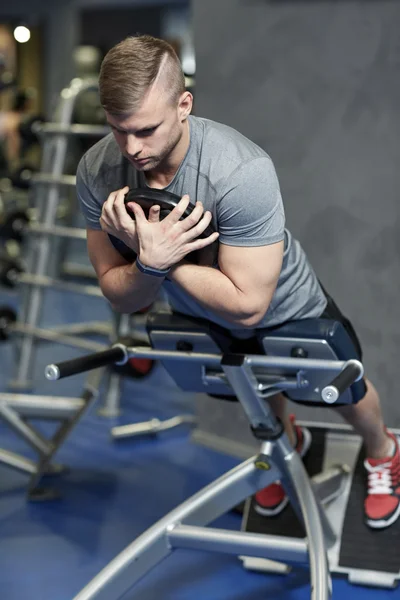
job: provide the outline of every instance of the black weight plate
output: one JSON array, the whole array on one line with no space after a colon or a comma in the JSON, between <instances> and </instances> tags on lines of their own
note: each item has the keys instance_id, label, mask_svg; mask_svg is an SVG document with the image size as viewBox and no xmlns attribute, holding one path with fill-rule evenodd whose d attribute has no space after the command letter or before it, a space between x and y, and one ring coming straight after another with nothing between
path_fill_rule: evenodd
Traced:
<instances>
[{"instance_id":1,"label":"black weight plate","mask_svg":"<svg viewBox=\"0 0 400 600\"><path fill-rule=\"evenodd\" d=\"M134 202L140 205L147 217L151 206L156 205L160 206L160 218L161 220L167 216L176 206L180 202L181 198L180 196L164 190L160 190L149 188L138 188L130 190L126 195L124 201L126 205L130 202ZM200 238L209 237L214 231L214 229L210 224L203 233L199 236ZM181 220L189 216L194 208L195 207L191 202L181 218ZM131 212L128 213L133 216Z\"/></svg>"}]
</instances>

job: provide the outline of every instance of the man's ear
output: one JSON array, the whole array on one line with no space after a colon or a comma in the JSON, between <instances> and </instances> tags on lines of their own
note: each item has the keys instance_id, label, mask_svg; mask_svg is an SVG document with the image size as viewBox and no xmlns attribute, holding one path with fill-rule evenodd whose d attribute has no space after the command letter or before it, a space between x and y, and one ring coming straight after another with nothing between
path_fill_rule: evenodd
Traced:
<instances>
[{"instance_id":1,"label":"man's ear","mask_svg":"<svg viewBox=\"0 0 400 600\"><path fill-rule=\"evenodd\" d=\"M193 103L193 95L188 91L184 91L179 100L178 108L178 112L181 122L185 121L191 112Z\"/></svg>"}]
</instances>

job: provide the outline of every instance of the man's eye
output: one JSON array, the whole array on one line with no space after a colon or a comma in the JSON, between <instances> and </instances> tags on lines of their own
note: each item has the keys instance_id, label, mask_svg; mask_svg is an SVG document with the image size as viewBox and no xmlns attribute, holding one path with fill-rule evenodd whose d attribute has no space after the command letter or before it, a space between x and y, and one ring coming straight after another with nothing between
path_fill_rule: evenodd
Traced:
<instances>
[{"instance_id":1,"label":"man's eye","mask_svg":"<svg viewBox=\"0 0 400 600\"><path fill-rule=\"evenodd\" d=\"M150 128L152 129L147 129L143 130L140 132L138 132L138 135L146 136L150 135L154 132L156 128Z\"/></svg>"}]
</instances>

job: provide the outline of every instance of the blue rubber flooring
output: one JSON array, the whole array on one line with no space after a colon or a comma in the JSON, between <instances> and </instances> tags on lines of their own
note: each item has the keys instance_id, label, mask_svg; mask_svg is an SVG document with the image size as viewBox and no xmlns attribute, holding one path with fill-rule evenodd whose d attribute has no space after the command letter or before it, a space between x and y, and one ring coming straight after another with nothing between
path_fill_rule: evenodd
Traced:
<instances>
[{"instance_id":1,"label":"blue rubber flooring","mask_svg":"<svg viewBox=\"0 0 400 600\"><path fill-rule=\"evenodd\" d=\"M27 477L0 465L0 600L71 600L88 581L136 537L177 505L237 463L235 459L221 455L192 443L187 430L183 427L158 438L112 441L108 432L114 424L146 420L152 417L164 418L194 411L194 398L177 389L162 367L158 366L144 381L125 380L121 400L123 412L117 420L98 416L96 404L85 416L57 455L57 461L69 466L69 472L50 481L62 494L61 500L45 503L30 503L25 500ZM236 557L181 550L171 555L124 596L124 600L285 600L302 600L310 597L309 572L300 570L288 576L271 576L245 571ZM48 291L44 302L42 326L89 320L110 320L110 311L103 300ZM80 396L84 376L79 375L56 383L47 382L42 374L46 364L85 353L52 343L42 343L36 353L35 394ZM333 599L391 600L400 597L400 590L389 591L356 587L336 578L333 583ZM1 344L0 349L0 393L4 391L13 372L14 356L11 344ZM0 422L1 447L31 456L30 449L8 428ZM236 530L240 529L240 516L230 513L217 521L214 525ZM0 304L18 305L17 295L0 291Z\"/></svg>"}]
</instances>

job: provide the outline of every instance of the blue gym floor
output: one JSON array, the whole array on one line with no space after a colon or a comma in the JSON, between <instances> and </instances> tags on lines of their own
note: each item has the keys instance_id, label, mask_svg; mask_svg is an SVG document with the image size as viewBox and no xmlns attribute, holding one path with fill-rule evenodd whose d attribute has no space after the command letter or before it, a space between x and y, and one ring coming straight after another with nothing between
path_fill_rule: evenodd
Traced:
<instances>
[{"instance_id":1,"label":"blue gym floor","mask_svg":"<svg viewBox=\"0 0 400 600\"><path fill-rule=\"evenodd\" d=\"M36 504L26 502L26 477L0 465L0 600L71 600L88 581L137 536L174 507L237 463L234 459L211 451L191 443L187 428L181 428L152 439L111 441L109 431L112 425L145 420L154 417L164 418L194 411L194 398L178 390L159 365L145 381L125 380L122 398L123 414L117 419L107 419L97 415L97 405L83 418L57 456L57 461L69 466L71 471L52 481L62 493L62 499L55 502ZM236 557L180 550L164 561L135 588L124 596L124 600L262 600L270 599L293 600L310 599L308 571L299 571L288 576L270 576L245 571ZM109 310L104 300L47 291L42 326L89 320L110 320ZM80 396L84 376L77 376L55 383L46 382L42 373L46 364L80 355L80 351L50 343L42 343L37 353L35 393L50 395ZM356 587L336 578L333 583L333 599L389 600L400 597L400 589L389 591ZM6 391L6 384L13 371L13 353L10 343L0 346L0 391ZM0 422L1 447L27 454L25 444ZM240 516L232 513L220 519L215 525L233 529L240 529ZM18 296L0 291L0 304L18 305Z\"/></svg>"}]
</instances>

